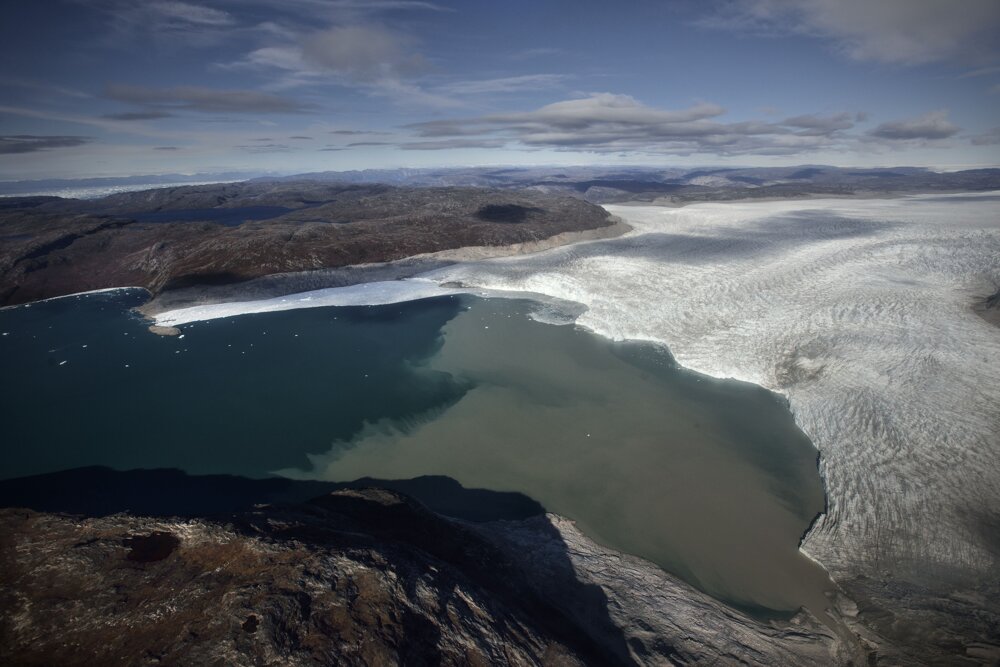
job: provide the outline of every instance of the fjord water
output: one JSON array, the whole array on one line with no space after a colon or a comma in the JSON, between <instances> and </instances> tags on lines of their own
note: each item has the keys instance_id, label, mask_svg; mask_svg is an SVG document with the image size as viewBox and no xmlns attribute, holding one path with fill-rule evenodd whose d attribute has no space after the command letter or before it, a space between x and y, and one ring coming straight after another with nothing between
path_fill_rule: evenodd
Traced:
<instances>
[{"instance_id":1,"label":"fjord water","mask_svg":"<svg viewBox=\"0 0 1000 667\"><path fill-rule=\"evenodd\" d=\"M191 473L229 473L261 478L275 468L307 464L306 453L325 451L333 439L349 437L369 421L390 418L401 422L437 411L457 400L465 389L443 373L413 371L407 362L427 357L440 343L440 329L461 307L452 300L400 304L391 308L346 308L296 311L186 325L183 337L160 337L147 332L148 323L129 310L147 299L145 291L131 290L68 297L0 311L0 358L4 369L0 395L4 447L0 477L7 478L99 463L120 469L176 467Z\"/></svg>"},{"instance_id":2,"label":"fjord water","mask_svg":"<svg viewBox=\"0 0 1000 667\"><path fill-rule=\"evenodd\" d=\"M286 476L344 481L366 476L401 479L430 474L451 476L467 487L523 492L551 511L574 519L585 533L605 545L649 559L718 598L747 609L787 612L804 605L818 612L825 606L826 573L797 550L798 540L824 504L814 447L795 425L782 399L753 385L712 379L678 369L664 350L649 345L614 343L573 326L548 325L527 317L537 305L527 301L450 296L385 306L320 308L229 318L185 326L183 338L160 338L145 332L145 323L128 311L142 296L118 292L61 299L0 312L4 441L3 478L98 463L120 468L171 466L197 473L220 472L259 476L278 470Z\"/></svg>"}]
</instances>

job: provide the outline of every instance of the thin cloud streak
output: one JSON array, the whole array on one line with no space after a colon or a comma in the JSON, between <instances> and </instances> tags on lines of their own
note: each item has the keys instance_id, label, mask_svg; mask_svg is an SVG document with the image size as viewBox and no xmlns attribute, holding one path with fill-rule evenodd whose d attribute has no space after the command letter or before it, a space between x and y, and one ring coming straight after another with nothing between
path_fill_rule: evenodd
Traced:
<instances>
[{"instance_id":1,"label":"thin cloud streak","mask_svg":"<svg viewBox=\"0 0 1000 667\"><path fill-rule=\"evenodd\" d=\"M795 34L830 40L838 52L854 60L906 65L945 61L995 64L1000 58L996 36L1000 31L1000 4L993 0L966 0L953 4L935 0L763 0L730 0L715 11L697 20L695 24L708 28L760 35Z\"/></svg>"},{"instance_id":2,"label":"thin cloud streak","mask_svg":"<svg viewBox=\"0 0 1000 667\"><path fill-rule=\"evenodd\" d=\"M505 93L513 93L525 91L544 90L560 86L570 79L570 76L562 74L533 74L517 76L480 80L462 81L444 85L439 87L441 91L455 95L475 95Z\"/></svg>"},{"instance_id":3,"label":"thin cloud streak","mask_svg":"<svg viewBox=\"0 0 1000 667\"><path fill-rule=\"evenodd\" d=\"M251 90L227 90L196 86L180 86L169 88L155 88L122 84L109 84L105 89L105 97L118 101L145 106L215 113L300 113L310 110L309 106L290 99L267 93Z\"/></svg>"},{"instance_id":4,"label":"thin cloud streak","mask_svg":"<svg viewBox=\"0 0 1000 667\"><path fill-rule=\"evenodd\" d=\"M129 121L134 121L155 120L164 118L173 117L173 114L161 111L151 110L147 111L139 111L105 114L101 117L112 120Z\"/></svg>"},{"instance_id":5,"label":"thin cloud streak","mask_svg":"<svg viewBox=\"0 0 1000 667\"><path fill-rule=\"evenodd\" d=\"M869 136L895 141L922 140L936 140L950 138L961 130L949 121L947 111L941 110L931 112L915 118L896 120L883 123L869 132Z\"/></svg>"},{"instance_id":6,"label":"thin cloud streak","mask_svg":"<svg viewBox=\"0 0 1000 667\"><path fill-rule=\"evenodd\" d=\"M0 137L0 154L21 154L52 150L52 149L77 147L91 142L92 138L79 136L50 136L28 135L7 135Z\"/></svg>"},{"instance_id":7,"label":"thin cloud streak","mask_svg":"<svg viewBox=\"0 0 1000 667\"><path fill-rule=\"evenodd\" d=\"M60 96L81 99L88 99L94 96L82 91L67 87L12 77L0 76L0 86L6 86L22 88L47 93L51 93Z\"/></svg>"}]
</instances>

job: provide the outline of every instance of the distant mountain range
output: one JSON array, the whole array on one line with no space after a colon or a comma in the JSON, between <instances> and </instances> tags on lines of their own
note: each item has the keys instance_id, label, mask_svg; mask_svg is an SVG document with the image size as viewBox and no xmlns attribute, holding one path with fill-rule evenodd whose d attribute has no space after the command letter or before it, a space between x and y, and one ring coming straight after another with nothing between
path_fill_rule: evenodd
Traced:
<instances>
[{"instance_id":1,"label":"distant mountain range","mask_svg":"<svg viewBox=\"0 0 1000 667\"><path fill-rule=\"evenodd\" d=\"M1000 189L1000 169L978 169L943 173L912 167L851 169L826 166L805 165L792 167L763 168L759 167L743 168L662 169L643 167L560 167L375 170L302 174L286 179L365 183L405 184L412 186L468 186L502 188L526 188L581 197L596 203L667 200L679 203L698 201L714 201L767 198L795 198L813 196L872 196L904 193L982 191ZM271 178L258 180L286 180Z\"/></svg>"},{"instance_id":2,"label":"distant mountain range","mask_svg":"<svg viewBox=\"0 0 1000 667\"><path fill-rule=\"evenodd\" d=\"M164 186L187 185L241 181L261 175L259 173L237 172L217 172L213 173L142 175L126 177L109 177L74 179L56 179L0 181L0 197L9 196L48 195L78 198L96 198L120 192L140 190Z\"/></svg>"},{"instance_id":3,"label":"distant mountain range","mask_svg":"<svg viewBox=\"0 0 1000 667\"><path fill-rule=\"evenodd\" d=\"M89 198L127 191L174 185L248 180L255 183L301 181L348 184L380 184L414 186L460 186L502 188L525 188L583 198L598 204L632 200L647 201L662 199L678 202L768 198L794 198L812 196L878 195L923 192L979 191L1000 189L1000 169L978 169L950 172L939 172L917 167L869 168L845 168L817 165L802 165L790 167L706 168L690 169L637 167L494 167L419 169L408 168L318 172L285 176L266 176L237 172L65 180L0 182L0 195L53 194L65 197Z\"/></svg>"}]
</instances>

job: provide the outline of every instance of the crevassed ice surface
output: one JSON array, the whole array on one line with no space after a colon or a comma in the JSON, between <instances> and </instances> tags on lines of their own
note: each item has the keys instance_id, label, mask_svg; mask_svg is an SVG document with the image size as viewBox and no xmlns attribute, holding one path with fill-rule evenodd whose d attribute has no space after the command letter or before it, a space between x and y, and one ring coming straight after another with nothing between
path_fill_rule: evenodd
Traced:
<instances>
[{"instance_id":1,"label":"crevassed ice surface","mask_svg":"<svg viewBox=\"0 0 1000 667\"><path fill-rule=\"evenodd\" d=\"M831 200L701 204L678 208L650 206L608 206L609 211L627 220L635 230L617 239L568 246L534 255L453 266L423 276L438 283L456 281L482 288L535 292L587 305L578 323L611 338L665 342L680 363L702 373L751 381L786 394L798 422L820 448L829 510L815 525L802 546L834 572L890 568L898 575L922 575L935 566L977 576L998 570L997 540L993 530L1000 507L1000 330L975 314L970 304L1000 287L1000 193L982 195L914 196L883 200Z\"/></svg>"}]
</instances>

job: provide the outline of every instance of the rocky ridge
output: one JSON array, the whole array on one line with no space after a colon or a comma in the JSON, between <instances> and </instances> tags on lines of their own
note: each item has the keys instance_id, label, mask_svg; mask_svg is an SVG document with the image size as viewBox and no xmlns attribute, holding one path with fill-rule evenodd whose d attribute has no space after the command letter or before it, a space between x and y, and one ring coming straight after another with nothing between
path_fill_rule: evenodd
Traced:
<instances>
[{"instance_id":1,"label":"rocky ridge","mask_svg":"<svg viewBox=\"0 0 1000 667\"><path fill-rule=\"evenodd\" d=\"M224 517L154 517L120 513L90 518L22 509L0 510L0 559L6 583L0 596L0 659L6 664L326 664L581 665L698 664L801 665L848 664L861 649L844 646L832 632L804 612L788 621L757 621L728 608L642 561L598 546L578 532L571 522L553 515L480 523L446 519L398 492L365 488L341 490L300 504L263 506Z\"/></svg>"},{"instance_id":2,"label":"rocky ridge","mask_svg":"<svg viewBox=\"0 0 1000 667\"><path fill-rule=\"evenodd\" d=\"M84 291L121 286L142 286L155 295L175 289L235 284L270 275L388 262L426 253L475 246L500 246L538 242L564 233L602 229L616 223L602 208L573 197L533 192L470 188L411 188L376 185L350 185L292 181L277 183L243 183L180 187L125 193L90 201L53 198L19 198L3 200L0 219L0 305L11 305Z\"/></svg>"}]
</instances>

